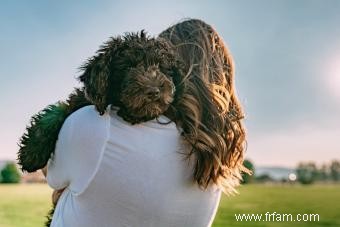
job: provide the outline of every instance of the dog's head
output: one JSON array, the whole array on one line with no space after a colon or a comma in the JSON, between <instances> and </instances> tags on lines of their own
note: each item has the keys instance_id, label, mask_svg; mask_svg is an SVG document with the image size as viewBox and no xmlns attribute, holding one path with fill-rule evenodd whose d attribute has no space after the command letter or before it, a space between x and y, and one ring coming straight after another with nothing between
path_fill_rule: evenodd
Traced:
<instances>
[{"instance_id":1,"label":"dog's head","mask_svg":"<svg viewBox=\"0 0 340 227\"><path fill-rule=\"evenodd\" d=\"M175 86L171 78L164 74L157 65L151 65L146 68L142 65L139 65L130 69L122 81L120 100L123 106L120 108L125 108L125 112L129 113L130 117L137 119L151 119L158 116L166 111L174 99L175 90Z\"/></svg>"},{"instance_id":2,"label":"dog's head","mask_svg":"<svg viewBox=\"0 0 340 227\"><path fill-rule=\"evenodd\" d=\"M98 50L96 56L92 57L82 68L84 72L79 78L84 84L87 98L94 104L99 112L103 114L109 104L120 107L133 118L144 119L151 119L165 112L176 97L175 92L178 83L176 78L183 78L177 74L181 74L181 63L173 47L165 39L148 37L143 30L139 33L130 33L122 37L112 38Z\"/></svg>"}]
</instances>

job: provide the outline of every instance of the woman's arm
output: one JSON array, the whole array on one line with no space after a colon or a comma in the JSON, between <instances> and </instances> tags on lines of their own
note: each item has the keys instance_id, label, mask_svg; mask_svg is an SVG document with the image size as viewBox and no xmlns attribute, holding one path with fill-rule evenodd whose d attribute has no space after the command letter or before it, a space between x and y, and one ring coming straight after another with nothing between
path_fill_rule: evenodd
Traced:
<instances>
[{"instance_id":1,"label":"woman's arm","mask_svg":"<svg viewBox=\"0 0 340 227\"><path fill-rule=\"evenodd\" d=\"M54 190L52 196L52 202L55 206L56 205L62 193L65 189L65 188L58 190ZM41 170L45 177L46 177L47 173L47 166L45 166L45 167L41 169Z\"/></svg>"},{"instance_id":2,"label":"woman's arm","mask_svg":"<svg viewBox=\"0 0 340 227\"><path fill-rule=\"evenodd\" d=\"M41 169L41 170L45 177L46 179L47 173L47 164L45 167Z\"/></svg>"},{"instance_id":3,"label":"woman's arm","mask_svg":"<svg viewBox=\"0 0 340 227\"><path fill-rule=\"evenodd\" d=\"M72 153L74 146L72 142L74 122L74 117L68 117L65 121L60 130L56 144L54 153L47 163L47 166L42 169L42 170L46 177L47 183L54 189L59 190L64 188L68 186L70 181L71 168L70 157Z\"/></svg>"},{"instance_id":4,"label":"woman's arm","mask_svg":"<svg viewBox=\"0 0 340 227\"><path fill-rule=\"evenodd\" d=\"M107 140L108 134L108 129L110 125L109 114L99 115L94 106L86 106L71 114L66 120L59 133L54 154L48 162L47 167L47 173L46 178L49 185L54 189L59 190L68 186L73 193L81 193L87 186L97 168L101 152L103 150Z\"/></svg>"}]
</instances>

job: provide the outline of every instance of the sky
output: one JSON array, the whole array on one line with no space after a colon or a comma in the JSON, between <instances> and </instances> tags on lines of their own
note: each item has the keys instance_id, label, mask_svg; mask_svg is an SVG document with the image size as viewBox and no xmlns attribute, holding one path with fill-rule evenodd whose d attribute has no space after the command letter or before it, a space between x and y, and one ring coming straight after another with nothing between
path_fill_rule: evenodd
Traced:
<instances>
[{"instance_id":1,"label":"sky","mask_svg":"<svg viewBox=\"0 0 340 227\"><path fill-rule=\"evenodd\" d=\"M126 32L145 30L152 36L156 36L168 27L186 18L199 18L213 26L223 38L235 59L236 73L235 77L237 92L246 114L245 124L247 131L248 146L246 156L258 166L276 166L295 167L299 161L313 161L320 164L340 157L340 1L332 0L319 1L315 0L290 0L222 1L215 0L159 1L45 1L41 0L29 1L18 1L2 0L0 7L0 159L15 159L18 148L17 144L31 116L49 104L65 99L74 87L81 86L75 78L80 74L78 68L85 60L93 55L100 45L110 37L120 35Z\"/></svg>"}]
</instances>

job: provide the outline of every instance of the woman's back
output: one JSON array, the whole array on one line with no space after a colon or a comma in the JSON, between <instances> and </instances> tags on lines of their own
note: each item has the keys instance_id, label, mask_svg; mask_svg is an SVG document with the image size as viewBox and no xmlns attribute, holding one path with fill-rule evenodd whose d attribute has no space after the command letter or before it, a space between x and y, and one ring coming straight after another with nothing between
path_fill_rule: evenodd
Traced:
<instances>
[{"instance_id":1,"label":"woman's back","mask_svg":"<svg viewBox=\"0 0 340 227\"><path fill-rule=\"evenodd\" d=\"M154 120L132 126L117 116L114 110L107 111L103 116L99 115L93 105L81 109L70 116L65 123L59 135L54 159L50 161L47 178L50 185L57 189L68 186L58 202L54 216L52 226L92 227L97 226L210 226L215 214L221 193L215 186L208 187L207 191L202 191L192 179L192 169L193 163L187 160L180 153L186 152L190 147L185 145L174 123L161 124ZM165 122L170 121L162 115L158 121ZM82 160L75 163L67 160ZM63 163L63 167L58 166L58 162Z\"/></svg>"}]
</instances>

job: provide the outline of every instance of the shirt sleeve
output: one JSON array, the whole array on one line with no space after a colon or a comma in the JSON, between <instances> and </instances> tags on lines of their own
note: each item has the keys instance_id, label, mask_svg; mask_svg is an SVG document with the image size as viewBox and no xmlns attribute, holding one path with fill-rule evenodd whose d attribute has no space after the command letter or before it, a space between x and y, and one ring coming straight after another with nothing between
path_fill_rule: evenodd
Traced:
<instances>
[{"instance_id":1,"label":"shirt sleeve","mask_svg":"<svg viewBox=\"0 0 340 227\"><path fill-rule=\"evenodd\" d=\"M101 116L96 110L94 106L86 106L73 113L66 119L60 131L56 145L55 152L49 161L47 167L47 182L53 189L59 189L67 187L72 191L76 193L83 191L97 170L100 163L100 158L105 148L109 133L110 122L110 118L108 113Z\"/></svg>"},{"instance_id":2,"label":"shirt sleeve","mask_svg":"<svg viewBox=\"0 0 340 227\"><path fill-rule=\"evenodd\" d=\"M74 127L74 120L72 117L68 117L63 124L58 136L54 153L48 162L47 167L47 174L46 179L48 184L54 189L60 189L64 188L68 186L70 182L70 177L68 173L70 173L68 155L71 149L71 141Z\"/></svg>"}]
</instances>

